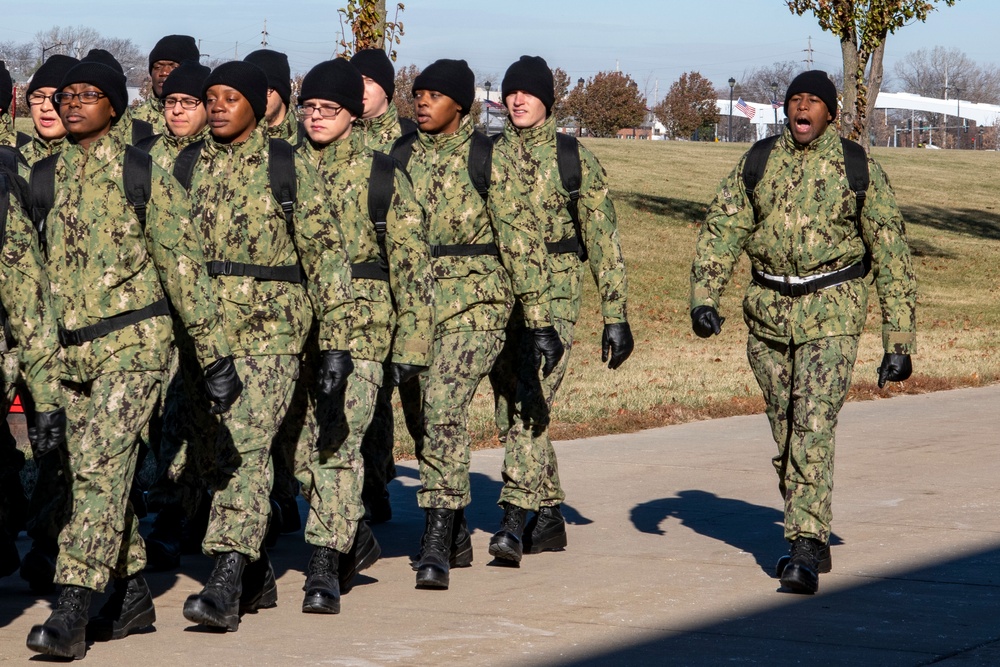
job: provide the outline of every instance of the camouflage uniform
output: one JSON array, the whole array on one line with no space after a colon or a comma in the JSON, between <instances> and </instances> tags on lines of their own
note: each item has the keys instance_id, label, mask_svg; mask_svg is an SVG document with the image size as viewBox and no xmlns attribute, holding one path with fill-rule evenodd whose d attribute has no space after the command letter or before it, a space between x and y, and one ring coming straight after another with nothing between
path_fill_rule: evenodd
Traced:
<instances>
[{"instance_id":1,"label":"camouflage uniform","mask_svg":"<svg viewBox=\"0 0 1000 667\"><path fill-rule=\"evenodd\" d=\"M0 115L0 146L16 146L16 133L13 118L6 111Z\"/></svg>"},{"instance_id":2,"label":"camouflage uniform","mask_svg":"<svg viewBox=\"0 0 1000 667\"><path fill-rule=\"evenodd\" d=\"M499 502L537 511L542 506L557 506L566 498L559 482L556 457L548 434L549 414L554 398L568 367L575 326L580 310L584 265L574 251L547 254L548 267L551 277L551 314L566 351L551 374L543 379L538 369L526 366L531 343L524 334L525 327L536 327L529 312L525 317L512 317L508 327L508 342L491 378L496 398L497 424L505 443L504 480ZM547 243L574 239L577 235L569 212L570 194L563 188L557 164L555 119L551 115L539 128L518 129L508 121L494 151L493 183L496 194L490 198L491 209L498 222L526 224ZM609 324L626 322L627 281L623 256L619 243L616 214L608 192L605 170L589 150L580 144L581 176L579 211L582 240L589 254L588 266L598 288L604 322Z\"/></svg>"},{"instance_id":3,"label":"camouflage uniform","mask_svg":"<svg viewBox=\"0 0 1000 667\"><path fill-rule=\"evenodd\" d=\"M394 103L390 101L389 105L385 113L377 117L369 119L357 119L353 126L353 133L360 135L365 147L388 153L394 143L403 133L400 125L398 111Z\"/></svg>"},{"instance_id":4,"label":"camouflage uniform","mask_svg":"<svg viewBox=\"0 0 1000 667\"><path fill-rule=\"evenodd\" d=\"M423 488L418 493L418 504L424 508L460 509L470 504L467 411L477 386L491 370L504 341L504 329L512 310L515 294L524 304L531 326L551 326L547 289L550 282L542 242L538 234L518 226L521 220L493 221L485 201L474 187L468 173L468 156L473 127L471 118L466 116L455 134L431 135L419 132L409 164L417 200L424 203L432 252L435 246L496 243L500 255L451 256L444 254L432 260L436 284L436 321L434 362L426 377L421 379L423 430L414 434ZM421 423L414 416L401 387L409 426Z\"/></svg>"},{"instance_id":5,"label":"camouflage uniform","mask_svg":"<svg viewBox=\"0 0 1000 667\"><path fill-rule=\"evenodd\" d=\"M855 197L847 183L842 146L834 125L806 147L797 146L787 126L772 152L755 194L757 215L748 201L742 176L746 155L721 185L700 233L691 276L691 306L719 306L720 295L742 251L747 253L754 268L769 275L802 277L842 269L859 263L869 250L882 313L882 342L887 353L912 354L915 350L915 308L916 286L902 219L886 175L876 161L869 159L870 184L859 224ZM749 328L748 357L767 404L766 410L778 451L773 460L785 506L785 537L790 541L802 536L828 543L830 531L834 438L837 416L848 390L860 335L866 318L868 285L865 279L855 279L794 298L750 281L743 302L744 319Z\"/></svg>"},{"instance_id":6,"label":"camouflage uniform","mask_svg":"<svg viewBox=\"0 0 1000 667\"><path fill-rule=\"evenodd\" d=\"M289 108L286 113L282 122L275 126L266 128L266 133L269 138L274 138L286 140L293 146L297 146L305 137L300 134L300 123L294 108Z\"/></svg>"},{"instance_id":7,"label":"camouflage uniform","mask_svg":"<svg viewBox=\"0 0 1000 667\"><path fill-rule=\"evenodd\" d=\"M149 123L152 127L152 134L167 135L168 131L165 120L161 101L151 94L148 98L136 106L129 106L121 119L115 127L126 133L124 137L127 142L131 142L131 134L133 123L137 120Z\"/></svg>"},{"instance_id":8,"label":"camouflage uniform","mask_svg":"<svg viewBox=\"0 0 1000 667\"><path fill-rule=\"evenodd\" d=\"M29 166L44 158L62 151L67 142L66 137L49 141L42 138L36 135L32 137L31 141L19 149Z\"/></svg>"},{"instance_id":9,"label":"camouflage uniform","mask_svg":"<svg viewBox=\"0 0 1000 667\"><path fill-rule=\"evenodd\" d=\"M196 134L184 137L178 137L166 130L148 151L154 162L167 171L172 172L177 157L181 151L189 145L209 138L210 134L209 128L207 126Z\"/></svg>"},{"instance_id":10,"label":"camouflage uniform","mask_svg":"<svg viewBox=\"0 0 1000 667\"><path fill-rule=\"evenodd\" d=\"M259 280L246 276L217 275L213 281L223 305L223 325L245 387L243 395L221 421L216 454L219 466L211 481L215 488L209 525L202 549L208 556L237 551L253 561L258 559L270 512L268 497L272 482L271 445L287 406L299 369L299 360L312 316L304 284L276 280ZM299 260L281 208L271 192L268 170L269 150L264 132L259 128L244 142L230 145L207 140L194 171L191 187L193 218L205 243L205 257L211 261L228 261L268 267L296 266ZM297 203L294 212L296 226L324 220L325 204L314 170L300 161L296 161ZM192 408L208 410L208 403L201 402Z\"/></svg>"},{"instance_id":11,"label":"camouflage uniform","mask_svg":"<svg viewBox=\"0 0 1000 667\"><path fill-rule=\"evenodd\" d=\"M310 291L320 324L320 349L338 349L327 339L324 311L338 302L332 297L344 290L353 291L350 348L355 368L347 383L345 407L347 432L339 434L331 441L324 437L319 446L298 451L297 471L312 509L306 527L306 542L347 552L363 513L361 499L363 468L360 452L361 439L372 418L376 393L384 381L383 365L390 353L393 362L422 366L430 366L434 321L434 287L421 208L404 173L395 171L393 204L387 215L386 249L389 268L388 281L359 277L342 286L336 279L338 269L348 278L348 264L380 263L379 247L367 206L373 151L363 146L363 137L353 134L318 151L310 143L299 148L299 154L316 167L325 181L332 220L338 221L343 240L337 239L335 223L328 221L320 228L301 226L297 229L303 262L310 279ZM337 245L343 242L346 256Z\"/></svg>"},{"instance_id":12,"label":"camouflage uniform","mask_svg":"<svg viewBox=\"0 0 1000 667\"><path fill-rule=\"evenodd\" d=\"M116 133L109 133L86 149L70 142L57 160L55 204L45 223L46 268L60 327L73 331L106 318L144 307L168 297L192 338L199 361L205 365L231 353L222 328L222 315L204 264L202 250L188 217L188 200L173 178L154 165L145 229L123 197L122 169L125 147ZM142 437L160 397L162 377L167 365L172 326L169 316L154 316L96 339L62 349L67 400L69 460L73 475L73 515L61 533L56 582L102 591L110 576L123 577L138 573L144 565L143 543L137 532L137 522L127 498L137 456L137 437Z\"/></svg>"}]
</instances>

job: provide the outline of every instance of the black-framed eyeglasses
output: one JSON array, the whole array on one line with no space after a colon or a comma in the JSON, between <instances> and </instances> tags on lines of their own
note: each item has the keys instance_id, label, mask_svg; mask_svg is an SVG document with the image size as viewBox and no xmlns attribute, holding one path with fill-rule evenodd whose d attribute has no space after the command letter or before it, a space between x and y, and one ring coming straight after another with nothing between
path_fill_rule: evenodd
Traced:
<instances>
[{"instance_id":1,"label":"black-framed eyeglasses","mask_svg":"<svg viewBox=\"0 0 1000 667\"><path fill-rule=\"evenodd\" d=\"M184 110L192 110L197 108L202 103L200 99L190 98L177 99L175 98L167 98L161 101L164 109L173 109L179 104Z\"/></svg>"},{"instance_id":2,"label":"black-framed eyeglasses","mask_svg":"<svg viewBox=\"0 0 1000 667\"><path fill-rule=\"evenodd\" d=\"M337 117L344 108L339 106L327 105L320 105L307 103L303 105L298 105L298 112L305 118L312 117L317 110L321 117L327 119L332 119Z\"/></svg>"},{"instance_id":3,"label":"black-framed eyeglasses","mask_svg":"<svg viewBox=\"0 0 1000 667\"><path fill-rule=\"evenodd\" d=\"M48 100L55 104L55 94L50 95L46 95L41 93L36 93L31 94L28 98L28 104L31 106L39 106L45 103L46 100Z\"/></svg>"},{"instance_id":4,"label":"black-framed eyeglasses","mask_svg":"<svg viewBox=\"0 0 1000 667\"><path fill-rule=\"evenodd\" d=\"M55 93L52 97L55 103L61 105L69 104L73 99L78 98L81 104L94 105L101 99L107 97L104 93L97 91L84 91L79 93L65 92L61 92Z\"/></svg>"}]
</instances>

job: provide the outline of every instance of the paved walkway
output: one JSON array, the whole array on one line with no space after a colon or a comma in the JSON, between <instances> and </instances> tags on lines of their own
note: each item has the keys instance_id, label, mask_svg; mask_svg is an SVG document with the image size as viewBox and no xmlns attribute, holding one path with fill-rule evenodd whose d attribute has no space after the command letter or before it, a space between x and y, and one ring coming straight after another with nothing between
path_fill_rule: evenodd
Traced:
<instances>
[{"instance_id":1,"label":"paved walkway","mask_svg":"<svg viewBox=\"0 0 1000 667\"><path fill-rule=\"evenodd\" d=\"M488 565L487 544L501 514L496 507L501 450L475 452L472 459L474 504L469 512L476 557L472 568L453 571L450 591L417 591L407 559L419 542L423 516L415 507L416 470L410 462L400 465L400 480L392 485L395 519L375 529L385 555L344 599L339 616L301 615L302 566L309 554L298 535L285 536L272 553L279 579L279 607L245 617L238 633L199 632L182 617L181 606L211 569L207 558L185 557L183 574L150 574L159 619L153 632L119 641L91 645L86 661L92 665L564 665L748 664L767 665L1000 665L1000 386L848 404L842 412L838 441L832 574L822 575L819 594L811 597L780 593L771 569L785 549L780 526L781 506L769 460L773 448L764 416L737 417L557 444L561 473L568 494L569 548L564 552L526 556L519 570ZM23 645L29 627L47 618L50 600L36 600L17 577L0 579L0 660L24 664L31 654Z\"/></svg>"}]
</instances>

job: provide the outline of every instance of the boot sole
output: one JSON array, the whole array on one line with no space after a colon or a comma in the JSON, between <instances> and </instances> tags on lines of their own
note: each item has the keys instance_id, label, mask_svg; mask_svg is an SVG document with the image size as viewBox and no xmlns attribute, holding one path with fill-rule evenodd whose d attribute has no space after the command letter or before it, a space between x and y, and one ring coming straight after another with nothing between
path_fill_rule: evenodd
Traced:
<instances>
[{"instance_id":1,"label":"boot sole","mask_svg":"<svg viewBox=\"0 0 1000 667\"><path fill-rule=\"evenodd\" d=\"M489 552L492 557L502 560L519 564L523 556L522 544L514 538L504 535L492 538L489 548Z\"/></svg>"},{"instance_id":2,"label":"boot sole","mask_svg":"<svg viewBox=\"0 0 1000 667\"><path fill-rule=\"evenodd\" d=\"M806 568L796 565L789 565L784 570L781 576L780 580L782 587L794 593L803 594L815 594L818 589L818 576Z\"/></svg>"},{"instance_id":3,"label":"boot sole","mask_svg":"<svg viewBox=\"0 0 1000 667\"><path fill-rule=\"evenodd\" d=\"M319 593L309 594L307 593L303 601L302 608L302 613L325 614L340 614L341 606L339 599L335 600L323 595Z\"/></svg>"},{"instance_id":4,"label":"boot sole","mask_svg":"<svg viewBox=\"0 0 1000 667\"><path fill-rule=\"evenodd\" d=\"M557 551L565 549L568 543L566 533L562 533L540 541L528 540L524 540L524 553L531 554L537 554L546 551Z\"/></svg>"},{"instance_id":5,"label":"boot sole","mask_svg":"<svg viewBox=\"0 0 1000 667\"><path fill-rule=\"evenodd\" d=\"M775 568L775 577L780 578L791 559L790 555L785 555L780 557ZM817 573L822 574L831 572L832 568L832 557L828 557L818 561L817 566Z\"/></svg>"},{"instance_id":6,"label":"boot sole","mask_svg":"<svg viewBox=\"0 0 1000 667\"><path fill-rule=\"evenodd\" d=\"M65 658L84 659L87 649L85 640L72 644L68 647L62 648L53 643L54 639L43 625L35 625L27 637L26 646L37 653L47 655Z\"/></svg>"},{"instance_id":7,"label":"boot sole","mask_svg":"<svg viewBox=\"0 0 1000 667\"><path fill-rule=\"evenodd\" d=\"M183 614L186 619L199 625L222 628L230 632L234 632L238 630L240 619L238 611L234 613L220 613L207 605L200 598L189 599L184 603Z\"/></svg>"}]
</instances>

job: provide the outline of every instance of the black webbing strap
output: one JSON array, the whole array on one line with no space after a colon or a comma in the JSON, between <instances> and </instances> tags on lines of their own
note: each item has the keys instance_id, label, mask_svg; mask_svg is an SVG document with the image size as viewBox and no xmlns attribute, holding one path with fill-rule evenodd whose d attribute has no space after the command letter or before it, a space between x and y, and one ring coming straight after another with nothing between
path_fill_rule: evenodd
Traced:
<instances>
[{"instance_id":1,"label":"black webbing strap","mask_svg":"<svg viewBox=\"0 0 1000 667\"><path fill-rule=\"evenodd\" d=\"M136 145L142 140L153 135L153 125L146 121L138 119L133 119L132 124L131 144Z\"/></svg>"},{"instance_id":2,"label":"black webbing strap","mask_svg":"<svg viewBox=\"0 0 1000 667\"><path fill-rule=\"evenodd\" d=\"M151 181L152 159L148 153L132 146L126 146L123 170L123 182L126 199L135 212L141 227L145 230L146 220L146 208L151 195Z\"/></svg>"},{"instance_id":3,"label":"black webbing strap","mask_svg":"<svg viewBox=\"0 0 1000 667\"><path fill-rule=\"evenodd\" d=\"M488 199L488 193L491 183L491 176L493 141L483 133L476 130L472 133L468 159L468 173L474 187L484 201Z\"/></svg>"},{"instance_id":4,"label":"black webbing strap","mask_svg":"<svg viewBox=\"0 0 1000 667\"><path fill-rule=\"evenodd\" d=\"M206 262L206 267L210 276L226 276L251 277L257 280L270 280L293 283L303 283L303 272L299 264L280 266L268 266L235 262L214 260Z\"/></svg>"},{"instance_id":5,"label":"black webbing strap","mask_svg":"<svg viewBox=\"0 0 1000 667\"><path fill-rule=\"evenodd\" d=\"M38 234L38 240L42 254L47 256L47 247L45 229L45 224L47 216L54 204L55 192L55 171L59 155L52 155L38 161L32 166L29 181L31 218Z\"/></svg>"},{"instance_id":6,"label":"black webbing strap","mask_svg":"<svg viewBox=\"0 0 1000 667\"><path fill-rule=\"evenodd\" d=\"M351 263L351 275L352 279L369 279L374 280L389 281L389 274L387 268L383 267L380 262L361 262L361 263Z\"/></svg>"},{"instance_id":7,"label":"black webbing strap","mask_svg":"<svg viewBox=\"0 0 1000 667\"><path fill-rule=\"evenodd\" d=\"M390 155L401 165L404 170L408 168L408 163L413 151L413 146L417 137L416 128L411 132L406 132L398 139L394 143L390 150Z\"/></svg>"},{"instance_id":8,"label":"black webbing strap","mask_svg":"<svg viewBox=\"0 0 1000 667\"><path fill-rule=\"evenodd\" d=\"M586 261L589 257L583 238L579 213L579 202L582 180L581 163L579 153L579 144L576 138L570 135L556 132L557 162L561 180L563 187L569 192L570 200L567 209L571 216L578 244L576 252L580 261Z\"/></svg>"},{"instance_id":9,"label":"black webbing strap","mask_svg":"<svg viewBox=\"0 0 1000 667\"><path fill-rule=\"evenodd\" d=\"M270 185L273 195L278 202L283 212L289 237L294 240L294 209L297 193L297 182L294 161L294 147L285 140L271 138L269 142L269 160L268 164Z\"/></svg>"},{"instance_id":10,"label":"black webbing strap","mask_svg":"<svg viewBox=\"0 0 1000 667\"><path fill-rule=\"evenodd\" d=\"M545 242L546 249L549 254L559 254L578 253L580 246L579 240L574 236L560 241L552 242Z\"/></svg>"},{"instance_id":11,"label":"black webbing strap","mask_svg":"<svg viewBox=\"0 0 1000 667\"><path fill-rule=\"evenodd\" d=\"M169 301L164 297L150 305L140 309L131 311L107 318L96 324L73 330L59 329L58 334L59 343L63 348L81 345L147 319L157 316L170 315Z\"/></svg>"},{"instance_id":12,"label":"black webbing strap","mask_svg":"<svg viewBox=\"0 0 1000 667\"><path fill-rule=\"evenodd\" d=\"M19 150L32 142L32 136L18 130L16 137L15 147Z\"/></svg>"},{"instance_id":13,"label":"black webbing strap","mask_svg":"<svg viewBox=\"0 0 1000 667\"><path fill-rule=\"evenodd\" d=\"M757 284L777 292L783 296L790 297L799 297L814 293L821 289L840 284L854 279L866 277L870 269L870 259L866 256L863 261L845 268L830 273L814 280L793 283L767 278L755 268L751 269L753 280Z\"/></svg>"},{"instance_id":14,"label":"black webbing strap","mask_svg":"<svg viewBox=\"0 0 1000 667\"><path fill-rule=\"evenodd\" d=\"M148 153L156 144L160 140L162 136L161 134L153 134L135 142L134 146L138 149Z\"/></svg>"},{"instance_id":15,"label":"black webbing strap","mask_svg":"<svg viewBox=\"0 0 1000 667\"><path fill-rule=\"evenodd\" d=\"M370 219L374 226L379 255L379 264L386 273L389 267L386 242L388 212L391 208L394 195L395 164L393 158L378 151L374 151L368 186L368 210Z\"/></svg>"},{"instance_id":16,"label":"black webbing strap","mask_svg":"<svg viewBox=\"0 0 1000 667\"><path fill-rule=\"evenodd\" d=\"M191 186L195 164L197 163L205 143L204 139L189 145L182 149L175 160L173 170L173 175L182 185L185 189L189 191Z\"/></svg>"},{"instance_id":17,"label":"black webbing strap","mask_svg":"<svg viewBox=\"0 0 1000 667\"><path fill-rule=\"evenodd\" d=\"M464 244L442 245L430 245L431 257L456 256L495 256L499 257L499 249L495 243L486 243L484 244Z\"/></svg>"}]
</instances>

